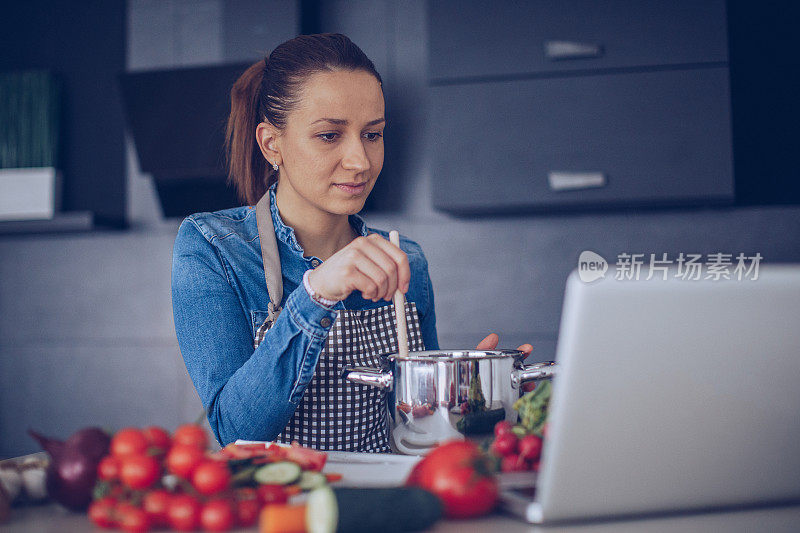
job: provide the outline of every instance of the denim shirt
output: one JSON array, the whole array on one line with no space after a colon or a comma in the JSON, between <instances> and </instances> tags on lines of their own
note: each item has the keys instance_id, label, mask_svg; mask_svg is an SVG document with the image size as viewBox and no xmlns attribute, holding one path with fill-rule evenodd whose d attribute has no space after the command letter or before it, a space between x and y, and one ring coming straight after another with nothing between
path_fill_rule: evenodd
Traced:
<instances>
[{"instance_id":1,"label":"denim shirt","mask_svg":"<svg viewBox=\"0 0 800 533\"><path fill-rule=\"evenodd\" d=\"M174 246L172 272L172 302L177 339L187 370L206 410L210 426L223 446L237 439L272 440L283 430L301 401L313 374L338 310L349 309L359 310L391 305L391 302L364 300L358 290L332 307L327 307L310 298L302 283L303 273L322 262L316 257L305 257L292 228L284 224L277 210L274 185L270 190L270 209L275 230L282 271L283 287L282 312L257 348L253 348L255 332L267 317L269 297L265 280L254 206L248 206L191 215L181 223ZM427 262L418 243L401 236L400 247L408 255L412 279L405 299L416 303L423 340L428 350L438 349L432 285L429 278ZM359 235L378 233L388 239L388 232L369 228L358 215L351 215L348 220Z\"/></svg>"}]
</instances>

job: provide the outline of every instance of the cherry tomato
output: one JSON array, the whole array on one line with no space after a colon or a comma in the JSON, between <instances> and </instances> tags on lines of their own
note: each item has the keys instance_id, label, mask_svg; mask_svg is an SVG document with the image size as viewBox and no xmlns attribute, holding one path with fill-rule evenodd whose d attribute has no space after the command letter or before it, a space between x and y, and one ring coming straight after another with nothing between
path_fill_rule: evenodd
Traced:
<instances>
[{"instance_id":1,"label":"cherry tomato","mask_svg":"<svg viewBox=\"0 0 800 533\"><path fill-rule=\"evenodd\" d=\"M523 459L530 461L535 461L539 459L542 449L542 439L535 435L527 435L519 440L519 452Z\"/></svg>"},{"instance_id":2,"label":"cherry tomato","mask_svg":"<svg viewBox=\"0 0 800 533\"><path fill-rule=\"evenodd\" d=\"M201 504L195 497L188 494L181 494L171 497L167 510L167 518L170 525L173 529L180 531L191 531L197 529L200 523Z\"/></svg>"},{"instance_id":3,"label":"cherry tomato","mask_svg":"<svg viewBox=\"0 0 800 533\"><path fill-rule=\"evenodd\" d=\"M421 487L435 493L443 503L446 516L453 518L464 518L478 516L489 512L497 504L498 488L496 480L490 475L482 473L486 469L485 459L477 445L469 441L452 441L441 445L434 449L415 466L407 483Z\"/></svg>"},{"instance_id":4,"label":"cherry tomato","mask_svg":"<svg viewBox=\"0 0 800 533\"><path fill-rule=\"evenodd\" d=\"M171 498L171 494L165 490L160 489L147 492L144 496L142 502L142 506L149 518L153 526L157 528L168 526L167 515L167 511Z\"/></svg>"},{"instance_id":5,"label":"cherry tomato","mask_svg":"<svg viewBox=\"0 0 800 533\"><path fill-rule=\"evenodd\" d=\"M518 438L512 433L505 433L507 434L502 434L496 437L490 448L493 453L501 457L504 457L510 454L518 452Z\"/></svg>"},{"instance_id":6,"label":"cherry tomato","mask_svg":"<svg viewBox=\"0 0 800 533\"><path fill-rule=\"evenodd\" d=\"M236 502L236 513L238 525L242 527L249 527L255 525L259 517L259 514L262 506L258 499L241 499Z\"/></svg>"},{"instance_id":7,"label":"cherry tomato","mask_svg":"<svg viewBox=\"0 0 800 533\"><path fill-rule=\"evenodd\" d=\"M117 525L114 512L116 504L116 499L109 497L103 497L92 502L88 509L88 516L91 521L98 526L104 528L113 528Z\"/></svg>"},{"instance_id":8,"label":"cherry tomato","mask_svg":"<svg viewBox=\"0 0 800 533\"><path fill-rule=\"evenodd\" d=\"M120 478L127 486L133 489L140 490L146 489L153 485L159 479L160 473L160 466L158 461L152 457L145 455L131 455L125 457L121 460L120 471Z\"/></svg>"},{"instance_id":9,"label":"cherry tomato","mask_svg":"<svg viewBox=\"0 0 800 533\"><path fill-rule=\"evenodd\" d=\"M111 452L113 456L121 457L138 454L144 454L147 449L147 441L141 430L134 428L126 428L117 432L113 437L111 443Z\"/></svg>"},{"instance_id":10,"label":"cherry tomato","mask_svg":"<svg viewBox=\"0 0 800 533\"><path fill-rule=\"evenodd\" d=\"M98 470L98 478L105 481L111 481L116 480L119 476L120 461L117 457L109 455L102 458L98 465L97 472Z\"/></svg>"},{"instance_id":11,"label":"cherry tomato","mask_svg":"<svg viewBox=\"0 0 800 533\"><path fill-rule=\"evenodd\" d=\"M198 492L204 495L211 495L216 494L228 488L231 476L226 463L210 460L206 460L197 466L192 474L192 484Z\"/></svg>"},{"instance_id":12,"label":"cherry tomato","mask_svg":"<svg viewBox=\"0 0 800 533\"><path fill-rule=\"evenodd\" d=\"M502 420L495 425L494 430L494 434L496 438L501 435L506 434L512 433L512 429L513 425L507 420Z\"/></svg>"},{"instance_id":13,"label":"cherry tomato","mask_svg":"<svg viewBox=\"0 0 800 533\"><path fill-rule=\"evenodd\" d=\"M203 506L200 517L201 524L204 530L209 531L229 531L235 524L236 518L233 503L227 500L221 499L209 501Z\"/></svg>"},{"instance_id":14,"label":"cherry tomato","mask_svg":"<svg viewBox=\"0 0 800 533\"><path fill-rule=\"evenodd\" d=\"M288 494L285 488L281 485L264 484L259 486L257 489L259 499L263 505L276 504L285 504L288 500Z\"/></svg>"},{"instance_id":15,"label":"cherry tomato","mask_svg":"<svg viewBox=\"0 0 800 533\"><path fill-rule=\"evenodd\" d=\"M142 432L150 447L158 448L165 451L169 449L171 445L171 439L168 432L163 428L156 426L150 426L143 429Z\"/></svg>"},{"instance_id":16,"label":"cherry tomato","mask_svg":"<svg viewBox=\"0 0 800 533\"><path fill-rule=\"evenodd\" d=\"M188 479L194 470L205 458L203 451L194 446L182 444L174 444L171 449L166 458L166 464L169 471L177 476Z\"/></svg>"},{"instance_id":17,"label":"cherry tomato","mask_svg":"<svg viewBox=\"0 0 800 533\"><path fill-rule=\"evenodd\" d=\"M186 424L177 428L172 439L173 444L181 444L193 446L202 450L206 449L208 445L208 437L203 427L195 424Z\"/></svg>"},{"instance_id":18,"label":"cherry tomato","mask_svg":"<svg viewBox=\"0 0 800 533\"><path fill-rule=\"evenodd\" d=\"M149 531L150 525L146 512L144 510L127 503L121 503L116 506L115 511L119 527L124 531L137 533Z\"/></svg>"}]
</instances>

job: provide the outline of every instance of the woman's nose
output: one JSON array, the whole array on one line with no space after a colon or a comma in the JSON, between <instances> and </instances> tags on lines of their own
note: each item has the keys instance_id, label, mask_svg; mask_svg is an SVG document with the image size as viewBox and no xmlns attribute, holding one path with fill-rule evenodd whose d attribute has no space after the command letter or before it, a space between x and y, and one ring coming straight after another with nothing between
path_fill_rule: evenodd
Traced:
<instances>
[{"instance_id":1,"label":"woman's nose","mask_svg":"<svg viewBox=\"0 0 800 533\"><path fill-rule=\"evenodd\" d=\"M367 171L370 167L370 163L364 146L362 140L359 138L349 141L346 145L341 164L344 169L359 172Z\"/></svg>"}]
</instances>

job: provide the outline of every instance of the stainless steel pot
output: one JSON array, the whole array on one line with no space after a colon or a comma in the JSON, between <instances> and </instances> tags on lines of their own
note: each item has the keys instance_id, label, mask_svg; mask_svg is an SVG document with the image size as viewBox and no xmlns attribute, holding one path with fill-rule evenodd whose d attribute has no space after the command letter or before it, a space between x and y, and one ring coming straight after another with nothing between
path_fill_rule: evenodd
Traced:
<instances>
[{"instance_id":1,"label":"stainless steel pot","mask_svg":"<svg viewBox=\"0 0 800 533\"><path fill-rule=\"evenodd\" d=\"M397 452L414 455L424 454L441 442L452 439L491 434L496 422L504 419L515 423L518 415L511 405L521 396L520 386L525 382L548 378L554 375L555 363L548 362L524 365L525 353L515 350L440 350L413 352L402 358L396 354L388 356L385 368L345 368L343 376L349 381L394 391L394 402L388 405L392 446ZM395 363L392 370L390 361Z\"/></svg>"}]
</instances>

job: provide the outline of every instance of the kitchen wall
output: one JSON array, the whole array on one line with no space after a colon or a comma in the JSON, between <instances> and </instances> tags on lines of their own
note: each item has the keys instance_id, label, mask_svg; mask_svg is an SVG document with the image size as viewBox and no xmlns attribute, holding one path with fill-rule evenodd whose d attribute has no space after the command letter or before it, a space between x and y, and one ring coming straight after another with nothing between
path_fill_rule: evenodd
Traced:
<instances>
[{"instance_id":1,"label":"kitchen wall","mask_svg":"<svg viewBox=\"0 0 800 533\"><path fill-rule=\"evenodd\" d=\"M365 215L371 226L397 229L421 243L427 255L435 290L440 342L443 348L471 347L490 331L499 331L504 348L531 341L536 347L534 359L548 359L554 354L564 282L582 250L592 250L612 261L622 252L761 253L765 262L800 262L800 207L702 208L458 219L431 208L431 172L426 147L430 141L426 126L426 42L424 2L411 0L340 0L320 3L321 30L346 32L373 59L385 80L391 129L387 134L387 159L376 207L392 208ZM129 231L69 235L0 237L0 458L35 451L35 445L23 432L30 426L62 437L88 423L115 428L128 425L161 424L170 428L196 417L201 407L184 368L173 333L169 283L172 244L179 221L162 219L150 177L140 174L130 140L127 145ZM259 58L265 42L292 37L297 28L270 28L270 9L296 9L297 3L248 0L129 0L128 5L127 66L129 70L208 64ZM502 187L503 168L487 178Z\"/></svg>"}]
</instances>

